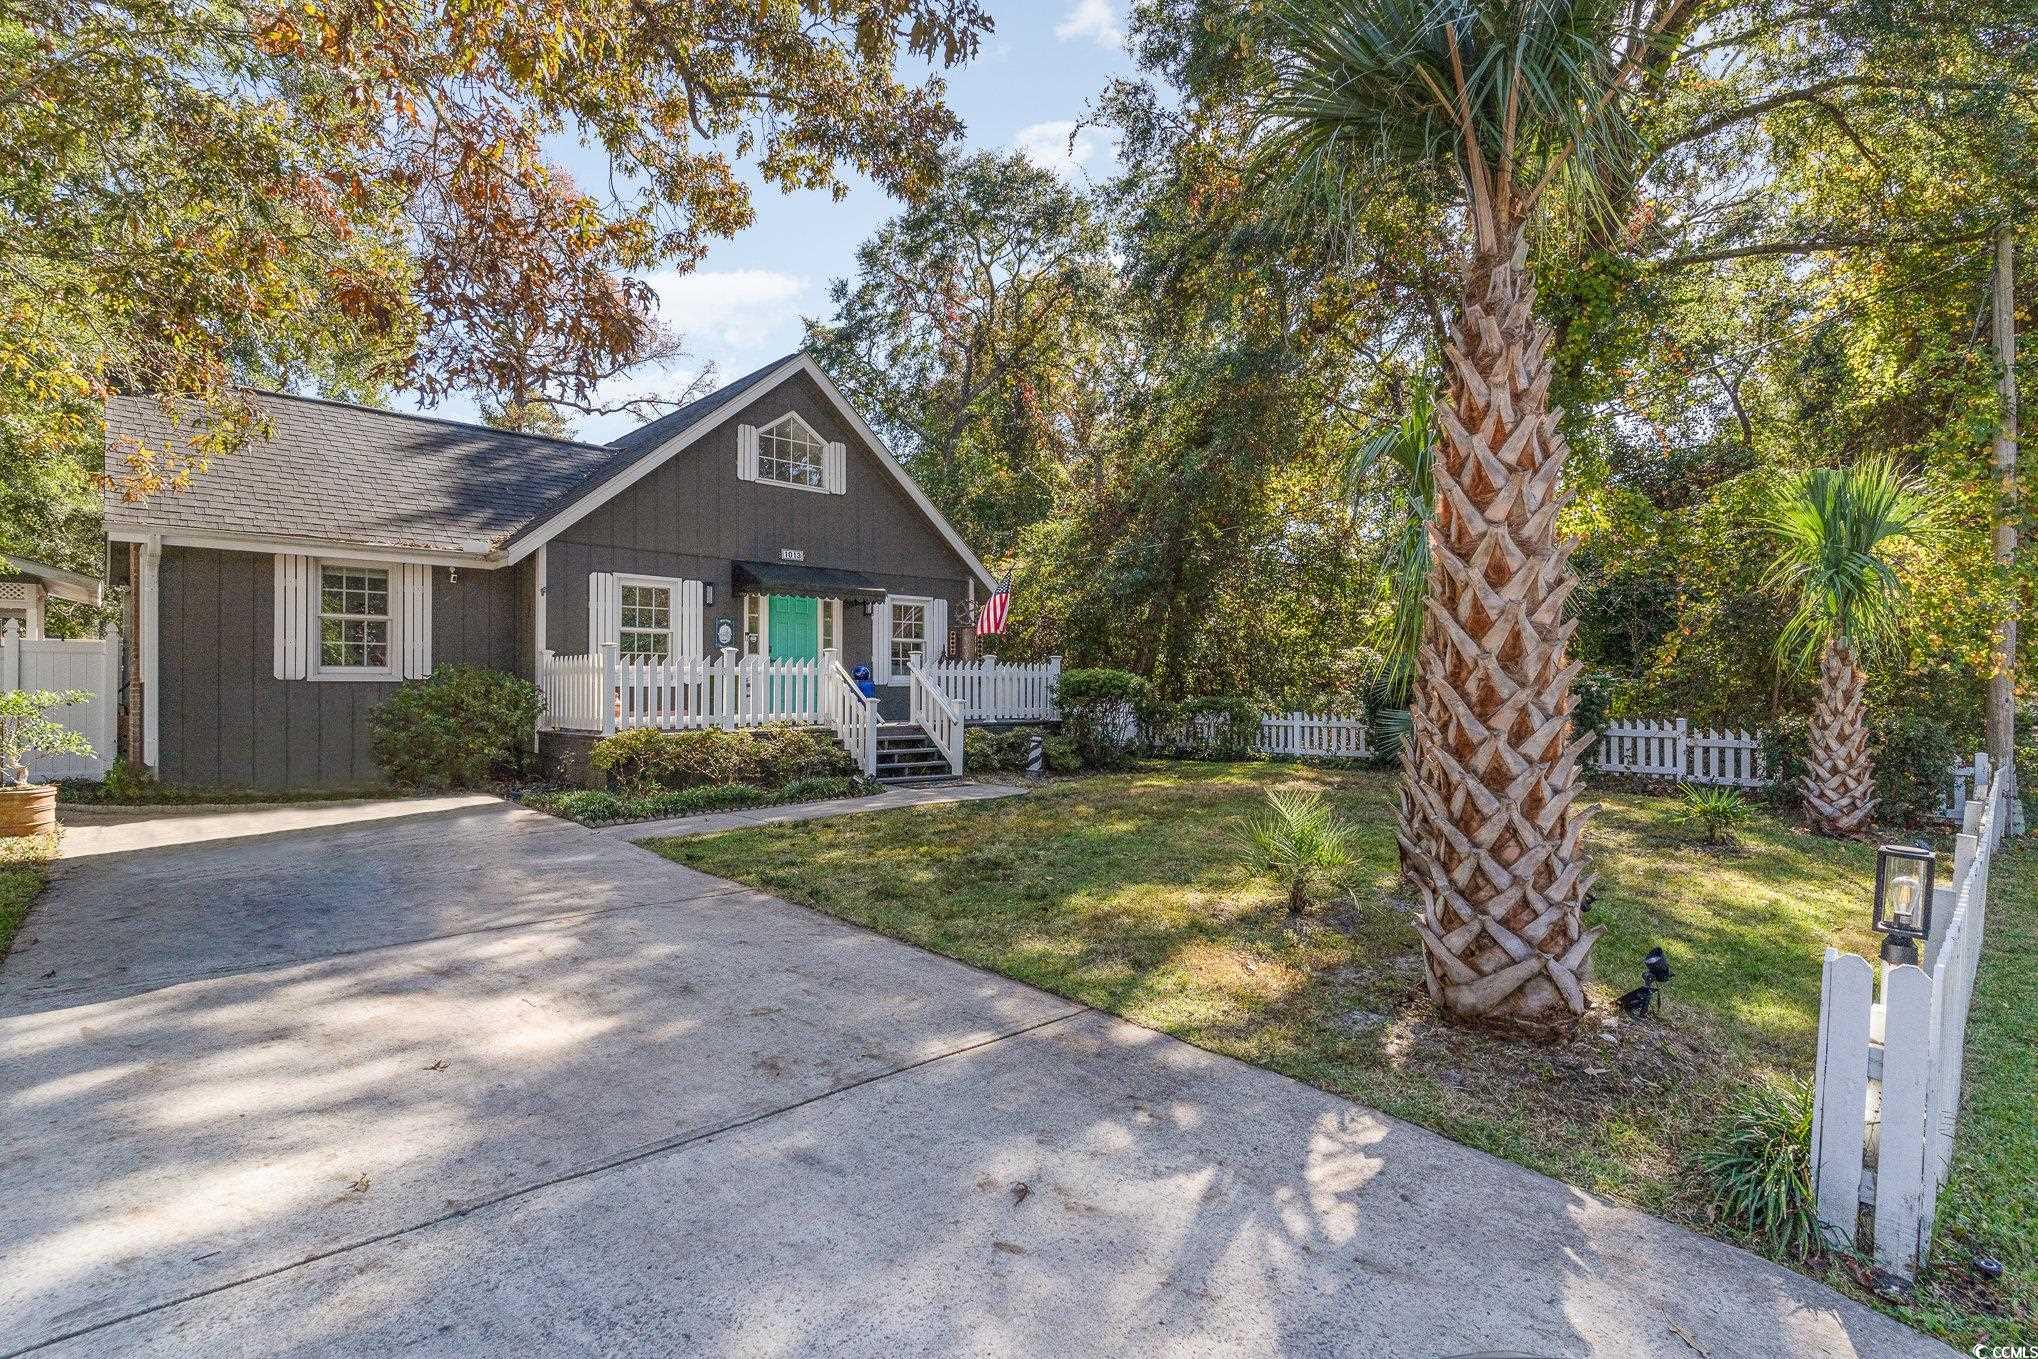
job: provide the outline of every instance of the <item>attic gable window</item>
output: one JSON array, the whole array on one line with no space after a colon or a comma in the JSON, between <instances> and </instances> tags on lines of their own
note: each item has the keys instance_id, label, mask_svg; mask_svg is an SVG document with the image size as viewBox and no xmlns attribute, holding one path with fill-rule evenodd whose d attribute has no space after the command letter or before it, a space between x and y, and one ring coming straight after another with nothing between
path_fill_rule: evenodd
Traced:
<instances>
[{"instance_id":1,"label":"attic gable window","mask_svg":"<svg viewBox=\"0 0 2038 1359\"><path fill-rule=\"evenodd\" d=\"M757 480L816 490L825 489L824 442L799 416L790 413L758 431Z\"/></svg>"}]
</instances>

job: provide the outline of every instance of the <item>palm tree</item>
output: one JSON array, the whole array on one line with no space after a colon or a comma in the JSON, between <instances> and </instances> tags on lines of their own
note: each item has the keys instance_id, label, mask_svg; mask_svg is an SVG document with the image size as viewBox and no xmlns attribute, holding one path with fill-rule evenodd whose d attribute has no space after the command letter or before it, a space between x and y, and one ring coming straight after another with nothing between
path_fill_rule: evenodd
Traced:
<instances>
[{"instance_id":1,"label":"palm tree","mask_svg":"<svg viewBox=\"0 0 2038 1359\"><path fill-rule=\"evenodd\" d=\"M1813 828L1825 834L1848 837L1867 829L1875 803L1872 765L1867 746L1864 654L1892 637L1900 617L1901 585L1886 555L1892 544L1930 532L1930 505L1919 482L1901 475L1889 459L1877 455L1846 469L1818 469L1779 480L1770 490L1763 523L1777 546L1768 581L1795 597L1796 609L1779 637L1778 652L1787 664L1818 667L1819 697L1811 725L1810 756L1801 787Z\"/></svg>"},{"instance_id":2,"label":"palm tree","mask_svg":"<svg viewBox=\"0 0 2038 1359\"><path fill-rule=\"evenodd\" d=\"M1627 0L1275 0L1265 32L1272 77L1259 113L1255 163L1281 178L1317 224L1336 228L1385 176L1456 187L1456 203L1437 219L1458 231L1464 282L1445 351L1447 401L1440 405L1425 624L1414 675L1411 739L1406 744L1399 835L1417 881L1430 996L1456 1021L1539 1035L1568 1030L1585 1011L1595 929L1585 929L1580 908L1591 885L1581 846L1590 808L1575 807L1578 756L1591 736L1574 734L1565 601L1577 582L1555 528L1567 447L1550 401L1550 328L1540 321L1527 268L1530 229L1554 199L1603 213L1605 169L1632 149L1619 95L1684 8L1674 0L1638 31Z\"/></svg>"}]
</instances>

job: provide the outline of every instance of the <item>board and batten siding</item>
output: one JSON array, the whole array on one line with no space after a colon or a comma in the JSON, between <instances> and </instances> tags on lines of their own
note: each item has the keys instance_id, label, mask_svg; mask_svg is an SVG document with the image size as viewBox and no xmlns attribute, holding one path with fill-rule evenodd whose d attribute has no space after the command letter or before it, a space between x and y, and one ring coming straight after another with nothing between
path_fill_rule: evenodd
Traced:
<instances>
[{"instance_id":1,"label":"board and batten siding","mask_svg":"<svg viewBox=\"0 0 2038 1359\"><path fill-rule=\"evenodd\" d=\"M396 683L281 680L274 677L274 559L271 555L166 546L160 567L159 776L165 782L195 786L277 788L370 786L384 781L369 751L369 715L396 689ZM529 597L531 570L527 562L516 568L488 571L463 568L452 582L445 567L433 567L432 644L434 666L465 662L530 677L533 667L531 627L523 601Z\"/></svg>"},{"instance_id":2,"label":"board and batten siding","mask_svg":"<svg viewBox=\"0 0 2038 1359\"><path fill-rule=\"evenodd\" d=\"M777 562L785 548L803 552L802 565L854 570L869 575L891 593L946 599L952 620L963 617L968 567L806 373L800 373L727 415L714 430L553 538L547 545L546 631L549 648L566 654L588 651L588 576L597 571L703 580L714 587L716 603L704 613L702 647L712 650L715 621L726 616L742 629L740 603L733 593L732 562L739 560ZM790 411L799 415L823 440L846 445L846 490L840 496L739 479L737 468L737 433L743 424L760 428ZM854 608L845 610L842 641L845 665L870 662L872 623Z\"/></svg>"}]
</instances>

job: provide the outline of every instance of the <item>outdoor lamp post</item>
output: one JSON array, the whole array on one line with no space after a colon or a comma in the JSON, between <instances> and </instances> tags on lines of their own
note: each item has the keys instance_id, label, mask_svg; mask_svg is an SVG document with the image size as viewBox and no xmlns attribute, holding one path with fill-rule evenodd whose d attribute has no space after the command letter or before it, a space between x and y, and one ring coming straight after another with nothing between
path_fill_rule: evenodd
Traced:
<instances>
[{"instance_id":1,"label":"outdoor lamp post","mask_svg":"<svg viewBox=\"0 0 2038 1359\"><path fill-rule=\"evenodd\" d=\"M1919 963L1918 941L1930 937L1936 854L1928 848L1900 845L1884 845L1878 848L1873 924L1874 929L1886 935L1880 954L1885 963Z\"/></svg>"}]
</instances>

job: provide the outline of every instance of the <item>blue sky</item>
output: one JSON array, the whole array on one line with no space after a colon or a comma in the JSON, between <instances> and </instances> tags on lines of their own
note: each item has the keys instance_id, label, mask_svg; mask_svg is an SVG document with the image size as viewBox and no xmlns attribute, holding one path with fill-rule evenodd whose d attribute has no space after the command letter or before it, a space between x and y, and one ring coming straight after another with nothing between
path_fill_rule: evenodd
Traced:
<instances>
[{"instance_id":1,"label":"blue sky","mask_svg":"<svg viewBox=\"0 0 2038 1359\"><path fill-rule=\"evenodd\" d=\"M680 391L703 363L713 362L721 378L732 378L798 346L802 316L825 312L828 281L851 272L856 247L899 206L868 182L857 181L839 204L824 193L784 194L750 179L757 221L735 238L716 243L700 267L686 275L651 275L664 321L685 336L691 358L676 371L641 371L616 384L634 391ZM1109 139L1095 128L1070 135L1109 79L1133 71L1122 41L1127 0L990 0L996 24L975 61L946 72L950 105L963 119L970 148L1019 150L1077 183L1109 173L1115 164ZM635 425L635 418L625 415L580 420L579 437L603 442ZM607 174L604 160L568 147L561 157L583 182L599 183ZM443 401L433 413L464 419L474 417L472 402ZM925 70L915 63L901 73L919 80Z\"/></svg>"}]
</instances>

